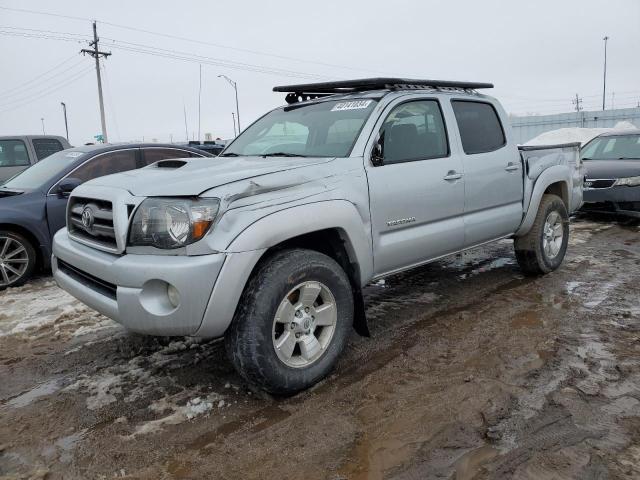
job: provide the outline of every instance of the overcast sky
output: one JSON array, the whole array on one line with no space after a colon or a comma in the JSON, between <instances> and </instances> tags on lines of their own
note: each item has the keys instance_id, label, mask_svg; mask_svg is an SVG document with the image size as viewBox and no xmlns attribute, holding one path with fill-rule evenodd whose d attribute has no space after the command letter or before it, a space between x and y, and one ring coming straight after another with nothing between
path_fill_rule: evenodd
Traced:
<instances>
[{"instance_id":1,"label":"overcast sky","mask_svg":"<svg viewBox=\"0 0 640 480\"><path fill-rule=\"evenodd\" d=\"M631 107L640 103L640 0L549 0L365 1L193 1L170 2L145 0L104 2L25 0L0 0L0 131L0 135L41 133L43 117L47 134L64 134L64 123L60 101L67 103L71 143L84 144L101 131L93 59L78 54L91 30L90 19L97 19L102 49L114 53L105 61L105 97L109 141L185 139L184 107L190 137L198 132L199 65L202 61L201 130L226 139L233 135L232 116L235 106L233 88L217 75L224 74L238 82L241 125L245 127L268 109L283 104L283 95L271 92L273 85L384 75L419 78L488 81L497 85L490 93L501 99L507 110L514 114L571 112L571 100L578 92L586 110L601 108L604 36L609 35L608 56L607 107ZM7 10L1 7L47 12L76 19ZM145 33L139 29L194 41ZM166 57L188 57L189 61Z\"/></svg>"}]
</instances>

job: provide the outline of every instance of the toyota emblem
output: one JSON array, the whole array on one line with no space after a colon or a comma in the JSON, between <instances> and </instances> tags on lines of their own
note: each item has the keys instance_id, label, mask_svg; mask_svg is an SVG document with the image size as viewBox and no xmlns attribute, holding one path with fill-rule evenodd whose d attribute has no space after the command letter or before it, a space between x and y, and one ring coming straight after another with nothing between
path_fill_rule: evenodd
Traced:
<instances>
[{"instance_id":1,"label":"toyota emblem","mask_svg":"<svg viewBox=\"0 0 640 480\"><path fill-rule=\"evenodd\" d=\"M91 230L93 226L94 222L94 217L92 209L89 207L85 207L82 213L82 218L81 216L83 226L88 230Z\"/></svg>"}]
</instances>

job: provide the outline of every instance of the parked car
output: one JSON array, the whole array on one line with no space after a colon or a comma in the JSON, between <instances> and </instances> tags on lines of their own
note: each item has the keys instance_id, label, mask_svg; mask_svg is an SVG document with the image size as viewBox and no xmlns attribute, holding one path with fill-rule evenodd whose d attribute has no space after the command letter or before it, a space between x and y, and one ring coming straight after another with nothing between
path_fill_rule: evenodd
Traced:
<instances>
[{"instance_id":1,"label":"parked car","mask_svg":"<svg viewBox=\"0 0 640 480\"><path fill-rule=\"evenodd\" d=\"M613 213L640 218L640 130L626 130L617 132L606 133L598 136L583 147L581 155L586 171L586 179L584 191L584 202L583 210Z\"/></svg>"},{"instance_id":2,"label":"parked car","mask_svg":"<svg viewBox=\"0 0 640 480\"><path fill-rule=\"evenodd\" d=\"M559 268L567 249L569 214L582 203L582 177L578 144L518 149L505 112L496 99L475 92L491 84L395 79L370 79L274 88L287 94L288 106L270 111L245 130L224 150L225 161L213 168L209 162L195 159L174 162L170 168L150 168L92 180L72 191L66 229L54 236L53 272L59 285L81 301L137 332L156 335L224 336L229 357L244 379L272 393L289 394L311 386L329 372L345 346L351 327L366 335L362 287L374 280L498 239L514 238L517 260L526 274L543 274Z\"/></svg>"},{"instance_id":3,"label":"parked car","mask_svg":"<svg viewBox=\"0 0 640 480\"><path fill-rule=\"evenodd\" d=\"M215 144L204 144L194 147L196 148L207 152L213 155L213 156L217 156L223 151L225 147L223 145Z\"/></svg>"},{"instance_id":4,"label":"parked car","mask_svg":"<svg viewBox=\"0 0 640 480\"><path fill-rule=\"evenodd\" d=\"M52 238L56 231L66 224L66 209L69 195L74 188L86 181L101 176L138 168L166 159L189 157L209 157L207 153L187 147L155 144L124 144L118 145L78 147L55 153L19 174L0 187L0 290L10 286L17 286L27 281L36 269L47 269L50 264Z\"/></svg>"},{"instance_id":5,"label":"parked car","mask_svg":"<svg viewBox=\"0 0 640 480\"><path fill-rule=\"evenodd\" d=\"M192 142L188 143L191 147L205 151L213 155L213 156L217 156L224 150L225 146L214 142L209 142L205 141L204 143Z\"/></svg>"},{"instance_id":6,"label":"parked car","mask_svg":"<svg viewBox=\"0 0 640 480\"><path fill-rule=\"evenodd\" d=\"M65 138L59 136L33 135L27 135L25 136L0 136L0 184L39 161L57 152L72 147Z\"/></svg>"}]
</instances>

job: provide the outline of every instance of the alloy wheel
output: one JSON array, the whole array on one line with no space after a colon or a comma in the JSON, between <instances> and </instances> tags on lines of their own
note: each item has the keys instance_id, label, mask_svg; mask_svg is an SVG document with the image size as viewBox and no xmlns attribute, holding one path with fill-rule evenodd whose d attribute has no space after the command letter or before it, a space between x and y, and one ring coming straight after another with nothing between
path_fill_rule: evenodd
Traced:
<instances>
[{"instance_id":1,"label":"alloy wheel","mask_svg":"<svg viewBox=\"0 0 640 480\"><path fill-rule=\"evenodd\" d=\"M286 295L279 305L274 318L272 332L272 339L274 348L280 360L289 367L298 368L308 367L319 359L329 345L336 329L337 315L337 307L335 299L330 290L322 283L313 281L307 281L296 286Z\"/></svg>"},{"instance_id":2,"label":"alloy wheel","mask_svg":"<svg viewBox=\"0 0 640 480\"><path fill-rule=\"evenodd\" d=\"M0 287L6 287L18 281L24 275L27 270L29 262L28 252L24 245L18 240L12 237L6 236L0 236Z\"/></svg>"}]
</instances>

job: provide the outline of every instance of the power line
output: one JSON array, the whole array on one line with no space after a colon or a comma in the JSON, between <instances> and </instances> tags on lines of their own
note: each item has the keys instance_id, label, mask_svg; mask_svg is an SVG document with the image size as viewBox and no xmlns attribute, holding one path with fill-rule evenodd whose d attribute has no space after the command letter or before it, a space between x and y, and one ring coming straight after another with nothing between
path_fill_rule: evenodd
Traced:
<instances>
[{"instance_id":1,"label":"power line","mask_svg":"<svg viewBox=\"0 0 640 480\"><path fill-rule=\"evenodd\" d=\"M195 39L171 34L144 29L116 23L97 20L99 23L113 27L160 37L224 49L285 60L317 65L325 67L338 68L338 69L356 71L374 73L383 73L378 71L350 66L335 64L290 56L277 54L256 50L238 47ZM22 13L51 16L81 21L96 21L96 20L83 17L72 16L40 11L7 7L0 6L0 9Z\"/></svg>"},{"instance_id":2,"label":"power line","mask_svg":"<svg viewBox=\"0 0 640 480\"><path fill-rule=\"evenodd\" d=\"M109 44L111 48L132 52L146 54L160 57L205 64L239 70L243 70L258 73L263 73L291 77L311 79L328 78L320 75L289 70L268 67L221 59L172 50L148 46L143 46L137 47L124 44L123 42Z\"/></svg>"},{"instance_id":3,"label":"power line","mask_svg":"<svg viewBox=\"0 0 640 480\"><path fill-rule=\"evenodd\" d=\"M45 97L52 93L56 92L69 85L73 83L87 75L92 69L92 67L82 72L56 88L46 91L27 100L22 103L8 108L0 111L0 113L5 113L20 108L29 104L35 101Z\"/></svg>"},{"instance_id":4,"label":"power line","mask_svg":"<svg viewBox=\"0 0 640 480\"><path fill-rule=\"evenodd\" d=\"M62 79L38 91L29 94L23 97L16 98L5 102L5 103L0 104L0 107L3 107L22 102L28 100L34 96L37 96L43 93L48 91L52 88L62 85L66 84L69 80L74 78L78 75L82 74L89 70L86 68L74 73L68 77Z\"/></svg>"},{"instance_id":5,"label":"power line","mask_svg":"<svg viewBox=\"0 0 640 480\"><path fill-rule=\"evenodd\" d=\"M162 48L138 43L124 41L107 37L102 38L111 41L110 47L126 51L151 55L178 60L200 63L221 67L275 75L288 77L308 79L319 79L332 78L326 76L258 65L194 54L182 51ZM34 38L79 42L77 38L67 37L65 32L41 33L36 33L8 32L0 30L0 35L7 35Z\"/></svg>"},{"instance_id":6,"label":"power line","mask_svg":"<svg viewBox=\"0 0 640 480\"><path fill-rule=\"evenodd\" d=\"M66 64L72 60L78 57L74 55L57 64L53 67L38 75L30 80L23 82L19 85L4 91L0 91L0 97L4 96L15 91L20 90L42 78Z\"/></svg>"}]
</instances>

